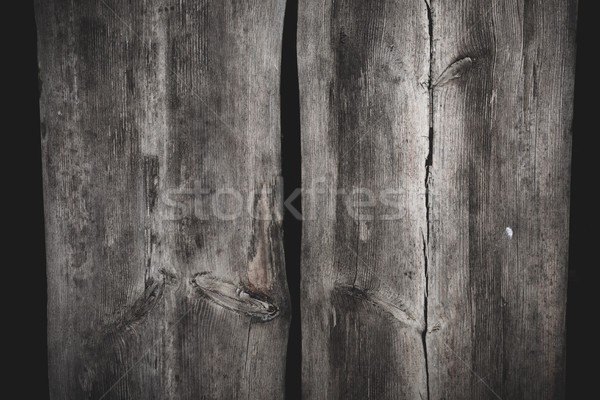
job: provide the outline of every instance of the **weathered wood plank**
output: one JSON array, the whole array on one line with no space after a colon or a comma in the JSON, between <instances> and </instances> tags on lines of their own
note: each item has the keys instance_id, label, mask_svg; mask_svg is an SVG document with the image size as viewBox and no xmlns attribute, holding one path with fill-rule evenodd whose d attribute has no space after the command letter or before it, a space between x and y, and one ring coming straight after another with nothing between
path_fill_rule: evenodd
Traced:
<instances>
[{"instance_id":1,"label":"weathered wood plank","mask_svg":"<svg viewBox=\"0 0 600 400\"><path fill-rule=\"evenodd\" d=\"M576 1L471 0L463 2L432 0L433 46L433 151L430 182L430 220L428 326L427 343L431 399L559 399L564 397L566 276L567 268L571 126L573 89Z\"/></svg>"},{"instance_id":2,"label":"weathered wood plank","mask_svg":"<svg viewBox=\"0 0 600 400\"><path fill-rule=\"evenodd\" d=\"M564 322L568 233L568 201L576 2L471 1L460 3L434 0L430 2L363 4L356 2L301 2L299 25L299 59L303 144L303 173L305 221L303 243L303 380L307 398L349 397L366 398L562 398L564 391ZM376 191L401 188L403 193L401 221L361 221L349 216L337 190L360 187ZM422 348L405 336L415 327L427 327ZM399 56L385 60L383 50L393 45ZM416 282L403 281L401 273L415 274ZM388 331L389 319L406 327ZM417 237L422 237L422 254L416 255ZM430 89L426 96L412 82ZM419 363L417 354L425 355L427 363ZM388 385L392 377L401 387Z\"/></svg>"},{"instance_id":3,"label":"weathered wood plank","mask_svg":"<svg viewBox=\"0 0 600 400\"><path fill-rule=\"evenodd\" d=\"M425 326L425 270L424 243L427 233L425 191L426 160L429 152L428 82L429 70L429 41L427 7L423 1L406 2L396 1L367 2L359 0L325 1L307 0L299 3L298 42L302 145L303 214L302 275L303 397L328 399L403 398L427 398L426 360L422 334Z\"/></svg>"},{"instance_id":4,"label":"weathered wood plank","mask_svg":"<svg viewBox=\"0 0 600 400\"><path fill-rule=\"evenodd\" d=\"M289 317L277 188L280 165L279 104L279 71L284 2L280 0L243 2L227 1L40 1L36 2L40 66L42 135L48 270L48 333L50 388L53 399L80 398L164 399L169 398L282 398L284 390L285 355ZM243 196L244 206L237 205L236 192ZM245 203L261 217L253 219Z\"/></svg>"}]
</instances>

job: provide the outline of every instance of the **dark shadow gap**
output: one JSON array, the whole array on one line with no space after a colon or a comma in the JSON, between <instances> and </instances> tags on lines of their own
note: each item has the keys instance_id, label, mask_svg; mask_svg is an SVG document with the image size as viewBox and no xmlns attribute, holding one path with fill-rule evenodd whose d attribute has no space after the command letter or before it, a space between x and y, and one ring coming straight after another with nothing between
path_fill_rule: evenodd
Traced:
<instances>
[{"instance_id":1,"label":"dark shadow gap","mask_svg":"<svg viewBox=\"0 0 600 400\"><path fill-rule=\"evenodd\" d=\"M595 52L597 32L592 27L598 25L593 22L595 15L589 7L591 2L587 0L580 0L578 12L576 70L573 131L570 210L569 257L567 307L567 318L566 399L586 398L591 391L594 380L588 365L593 365L589 346L596 339L591 337L589 319L592 314L590 297L594 291L591 287L591 269L597 265L596 244L597 231L592 216L596 207L594 195L597 178L592 174L596 171L597 147L594 146L597 122L593 118L596 112L597 95L591 82L594 82L597 68L593 60Z\"/></svg>"},{"instance_id":2,"label":"dark shadow gap","mask_svg":"<svg viewBox=\"0 0 600 400\"><path fill-rule=\"evenodd\" d=\"M30 68L35 78L30 89L31 97L31 141L33 145L31 149L33 170L30 182L32 189L39 196L34 196L36 208L30 208L38 211L33 213L32 218L37 223L33 236L38 250L31 254L31 264L39 274L39 278L35 280L35 291L39 293L42 301L36 303L35 310L40 316L35 328L36 338L34 359L39 361L36 370L40 378L40 387L31 387L38 399L49 398L48 361L47 350L47 284L46 261L45 232L42 169L42 164L39 97L42 89L38 76L37 41L37 30L33 10L31 6L31 16L30 21L32 33L28 38L32 44L29 56L31 61L29 62Z\"/></svg>"},{"instance_id":3,"label":"dark shadow gap","mask_svg":"<svg viewBox=\"0 0 600 400\"><path fill-rule=\"evenodd\" d=\"M47 290L46 259L42 181L42 166L39 95L43 85L38 83L37 34L33 2L20 2L17 10L10 15L18 15L23 19L17 23L5 50L11 60L5 64L10 70L8 84L10 94L5 94L9 100L4 115L13 121L8 123L5 138L11 142L4 144L4 153L10 161L10 170L5 171L4 186L8 224L4 245L13 257L6 255L6 271L11 277L5 276L6 282L13 282L7 289L14 292L10 298L17 300L13 307L6 307L7 320L11 321L7 326L7 333L15 336L14 341L6 339L16 350L8 353L18 353L14 359L5 361L10 365L8 384L18 391L18 397L42 399L49 398L47 343Z\"/></svg>"},{"instance_id":4,"label":"dark shadow gap","mask_svg":"<svg viewBox=\"0 0 600 400\"><path fill-rule=\"evenodd\" d=\"M299 91L296 46L297 9L298 5L298 0L287 0L284 21L282 50L280 95L281 103L281 120L282 142L281 149L282 159L281 164L284 189L284 199L292 198L297 195L291 205L301 213L301 196L295 191L301 187L301 155ZM288 342L286 368L286 399L301 399L301 347L300 266L302 222L295 217L289 210L285 207L283 224L285 257L287 278L291 299L291 322Z\"/></svg>"}]
</instances>

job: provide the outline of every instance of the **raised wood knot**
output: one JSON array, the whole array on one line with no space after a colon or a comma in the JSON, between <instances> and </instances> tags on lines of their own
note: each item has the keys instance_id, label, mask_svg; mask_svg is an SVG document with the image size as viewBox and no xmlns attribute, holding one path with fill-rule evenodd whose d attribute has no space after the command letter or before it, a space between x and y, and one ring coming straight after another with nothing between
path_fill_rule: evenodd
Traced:
<instances>
[{"instance_id":1,"label":"raised wood knot","mask_svg":"<svg viewBox=\"0 0 600 400\"><path fill-rule=\"evenodd\" d=\"M255 318L261 321L268 321L273 319L279 315L279 308L266 296L249 290L241 285L237 285L229 281L216 277L210 272L205 271L195 274L190 282L195 290L196 294L200 295L229 310Z\"/></svg>"},{"instance_id":2,"label":"raised wood knot","mask_svg":"<svg viewBox=\"0 0 600 400\"><path fill-rule=\"evenodd\" d=\"M464 57L454 62L446 68L434 82L432 87L439 87L443 86L452 80L456 79L462 76L466 71L470 69L474 62L474 60L470 57Z\"/></svg>"},{"instance_id":3,"label":"raised wood knot","mask_svg":"<svg viewBox=\"0 0 600 400\"><path fill-rule=\"evenodd\" d=\"M408 327L411 327L421 334L425 329L425 323L422 316L416 317L414 313L409 309L409 306L399 299L392 300L373 292L351 285L338 284L334 289L334 292L366 302L372 305L377 309L392 317L398 322Z\"/></svg>"}]
</instances>

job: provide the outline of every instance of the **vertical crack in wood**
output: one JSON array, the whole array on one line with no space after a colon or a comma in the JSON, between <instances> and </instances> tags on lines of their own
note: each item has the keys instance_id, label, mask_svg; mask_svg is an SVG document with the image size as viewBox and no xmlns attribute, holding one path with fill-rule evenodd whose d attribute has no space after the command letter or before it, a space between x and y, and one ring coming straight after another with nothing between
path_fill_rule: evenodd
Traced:
<instances>
[{"instance_id":1,"label":"vertical crack in wood","mask_svg":"<svg viewBox=\"0 0 600 400\"><path fill-rule=\"evenodd\" d=\"M249 321L247 335L246 350L244 366L244 373L246 377L246 380L248 384L247 391L247 399L251 398L250 397L251 391L250 384L251 386L250 373L248 367L248 359L250 351L250 337L252 324L252 320Z\"/></svg>"},{"instance_id":2,"label":"vertical crack in wood","mask_svg":"<svg viewBox=\"0 0 600 400\"><path fill-rule=\"evenodd\" d=\"M423 250L424 258L425 280L424 310L424 328L421 334L424 354L425 366L426 379L427 393L427 399L429 400L429 382L428 359L426 337L428 330L427 310L428 312L428 301L427 297L428 293L428 252L428 241L423 234Z\"/></svg>"},{"instance_id":3,"label":"vertical crack in wood","mask_svg":"<svg viewBox=\"0 0 600 400\"><path fill-rule=\"evenodd\" d=\"M155 209L158 201L159 185L159 160L158 156L148 155L143 157L143 162L142 166L143 172L144 208L145 208L144 223L144 243L145 249L144 253L145 259L145 282L148 283L154 274L153 267L153 257L158 241L158 237L156 227L156 220Z\"/></svg>"},{"instance_id":4,"label":"vertical crack in wood","mask_svg":"<svg viewBox=\"0 0 600 400\"><path fill-rule=\"evenodd\" d=\"M425 199L426 221L426 233L423 237L424 274L425 278L424 305L423 319L424 321L424 328L422 334L422 341L424 356L426 380L427 399L430 400L430 391L427 344L426 339L428 328L428 272L429 262L428 258L430 234L430 198L429 191L431 175L431 170L433 163L434 118L433 117L433 83L432 79L433 65L433 53L434 49L433 36L433 16L430 0L424 0L427 13L429 41L429 75L428 84L429 106L429 113L428 152L425 162Z\"/></svg>"},{"instance_id":5,"label":"vertical crack in wood","mask_svg":"<svg viewBox=\"0 0 600 400\"><path fill-rule=\"evenodd\" d=\"M359 254L358 256L359 248L359 241L360 235L356 235L355 245L356 259L355 267L354 276L352 284L352 288L356 288L356 284L358 275L359 261ZM360 230L360 225L359 228Z\"/></svg>"}]
</instances>

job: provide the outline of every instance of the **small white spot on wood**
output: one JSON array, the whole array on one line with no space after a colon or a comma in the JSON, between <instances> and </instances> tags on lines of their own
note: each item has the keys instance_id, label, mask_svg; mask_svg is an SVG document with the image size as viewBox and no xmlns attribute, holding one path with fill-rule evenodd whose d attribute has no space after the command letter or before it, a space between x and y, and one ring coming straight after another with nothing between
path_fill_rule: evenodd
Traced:
<instances>
[{"instance_id":1,"label":"small white spot on wood","mask_svg":"<svg viewBox=\"0 0 600 400\"><path fill-rule=\"evenodd\" d=\"M60 116L62 116L62 112L60 111L59 111L56 113Z\"/></svg>"},{"instance_id":2,"label":"small white spot on wood","mask_svg":"<svg viewBox=\"0 0 600 400\"><path fill-rule=\"evenodd\" d=\"M513 231L512 228L508 227L506 227L505 232L504 232L506 236L508 239L512 239L513 235Z\"/></svg>"}]
</instances>

